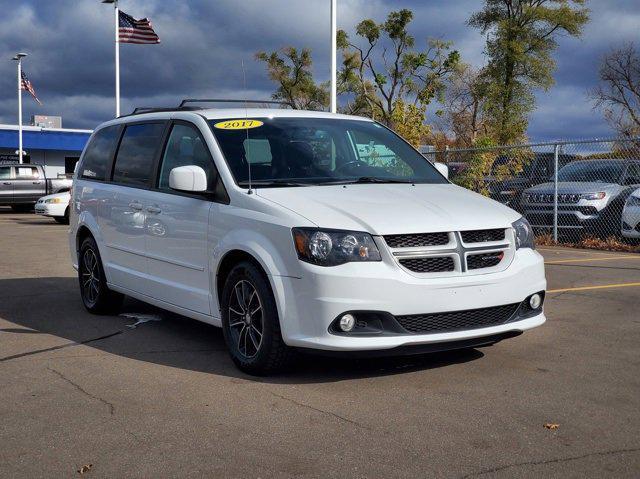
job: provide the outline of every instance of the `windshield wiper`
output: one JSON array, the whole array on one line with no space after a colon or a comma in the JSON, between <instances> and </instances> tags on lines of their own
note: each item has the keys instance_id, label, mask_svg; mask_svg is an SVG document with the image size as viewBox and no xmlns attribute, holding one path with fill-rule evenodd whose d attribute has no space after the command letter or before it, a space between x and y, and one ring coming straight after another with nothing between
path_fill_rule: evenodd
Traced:
<instances>
[{"instance_id":1,"label":"windshield wiper","mask_svg":"<svg viewBox=\"0 0 640 479\"><path fill-rule=\"evenodd\" d=\"M408 184L412 184L416 182L409 180L396 179L390 178L386 178L366 176L363 176L356 179L348 180L343 181L343 183L357 184L364 183L393 183Z\"/></svg>"},{"instance_id":2,"label":"windshield wiper","mask_svg":"<svg viewBox=\"0 0 640 479\"><path fill-rule=\"evenodd\" d=\"M312 186L313 183L294 181L286 179L273 179L269 180L251 180L251 186L277 186L286 187L293 186L297 187L300 186ZM249 187L249 181L238 181L239 186L245 187Z\"/></svg>"}]
</instances>

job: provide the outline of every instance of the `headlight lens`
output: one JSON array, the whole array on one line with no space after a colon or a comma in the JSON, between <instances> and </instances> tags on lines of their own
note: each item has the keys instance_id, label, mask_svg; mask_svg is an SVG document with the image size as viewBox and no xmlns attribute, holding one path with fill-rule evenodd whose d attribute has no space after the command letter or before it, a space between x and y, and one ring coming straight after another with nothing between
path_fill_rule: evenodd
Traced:
<instances>
[{"instance_id":1,"label":"headlight lens","mask_svg":"<svg viewBox=\"0 0 640 479\"><path fill-rule=\"evenodd\" d=\"M335 230L323 230L312 228L293 228L292 232L297 253L300 260L322 266L334 266L350 262L375 261L381 261L380 253L371 235L367 233L359 232Z\"/></svg>"},{"instance_id":2,"label":"headlight lens","mask_svg":"<svg viewBox=\"0 0 640 479\"><path fill-rule=\"evenodd\" d=\"M528 248L535 249L534 236L532 228L528 221L523 217L518 220L512 224L515 234L516 249L524 248Z\"/></svg>"},{"instance_id":3,"label":"headlight lens","mask_svg":"<svg viewBox=\"0 0 640 479\"><path fill-rule=\"evenodd\" d=\"M592 200L599 200L605 198L606 194L606 192L596 192L598 193L593 193L581 194L580 197L581 199Z\"/></svg>"},{"instance_id":4,"label":"headlight lens","mask_svg":"<svg viewBox=\"0 0 640 479\"><path fill-rule=\"evenodd\" d=\"M54 203L59 204L57 203L62 203L62 199L60 198L53 198L45 200L45 203Z\"/></svg>"}]
</instances>

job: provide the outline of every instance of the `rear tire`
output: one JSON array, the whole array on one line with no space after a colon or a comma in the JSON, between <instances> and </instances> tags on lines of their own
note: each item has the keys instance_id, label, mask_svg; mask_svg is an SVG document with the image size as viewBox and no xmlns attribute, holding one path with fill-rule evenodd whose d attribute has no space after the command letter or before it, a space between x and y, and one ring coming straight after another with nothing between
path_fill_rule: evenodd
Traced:
<instances>
[{"instance_id":1,"label":"rear tire","mask_svg":"<svg viewBox=\"0 0 640 479\"><path fill-rule=\"evenodd\" d=\"M11 205L12 210L15 212L28 212L33 210L34 209L34 205L30 204L14 204L16 205Z\"/></svg>"},{"instance_id":2,"label":"rear tire","mask_svg":"<svg viewBox=\"0 0 640 479\"><path fill-rule=\"evenodd\" d=\"M79 254L78 261L78 274L81 298L85 307L90 313L97 314L116 314L120 310L124 296L122 294L112 291L108 288L104 271L98 248L95 241L92 237L88 237L82 243Z\"/></svg>"},{"instance_id":3,"label":"rear tire","mask_svg":"<svg viewBox=\"0 0 640 479\"><path fill-rule=\"evenodd\" d=\"M268 375L282 370L292 359L294 351L285 344L282 338L278 314L274 296L267 278L263 272L251 262L243 261L233 268L227 278L222 293L221 302L223 334L232 360L240 370L253 375Z\"/></svg>"}]
</instances>

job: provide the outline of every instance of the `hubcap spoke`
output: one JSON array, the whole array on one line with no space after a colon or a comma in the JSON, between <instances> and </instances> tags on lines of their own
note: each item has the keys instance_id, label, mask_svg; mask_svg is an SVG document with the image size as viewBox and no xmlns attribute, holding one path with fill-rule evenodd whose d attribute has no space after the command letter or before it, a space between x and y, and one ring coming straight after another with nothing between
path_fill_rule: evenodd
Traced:
<instances>
[{"instance_id":1,"label":"hubcap spoke","mask_svg":"<svg viewBox=\"0 0 640 479\"><path fill-rule=\"evenodd\" d=\"M252 283L246 279L242 279L235 284L229 298L228 317L230 332L240 354L247 358L252 358L259 352L263 337L262 312L262 306L261 301L256 289Z\"/></svg>"}]
</instances>

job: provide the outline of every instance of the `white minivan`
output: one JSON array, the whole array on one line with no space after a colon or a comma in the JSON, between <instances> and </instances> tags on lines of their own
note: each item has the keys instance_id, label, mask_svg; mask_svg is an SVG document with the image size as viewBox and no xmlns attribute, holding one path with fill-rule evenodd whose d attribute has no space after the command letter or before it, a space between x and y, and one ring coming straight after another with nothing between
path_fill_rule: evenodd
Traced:
<instances>
[{"instance_id":1,"label":"white minivan","mask_svg":"<svg viewBox=\"0 0 640 479\"><path fill-rule=\"evenodd\" d=\"M384 126L367 118L308 111L275 109L207 109L180 107L166 110L148 110L106 122L94 131L81 157L72 192L69 239L72 261L78 272L82 302L90 312L101 313L116 312L124 294L180 314L221 327L231 356L239 368L252 374L267 374L283 367L299 349L351 355L395 355L487 346L544 323L543 304L546 285L542 255L535 251L531 227L521 215L499 203L450 183L444 175L403 139Z\"/></svg>"}]
</instances>

